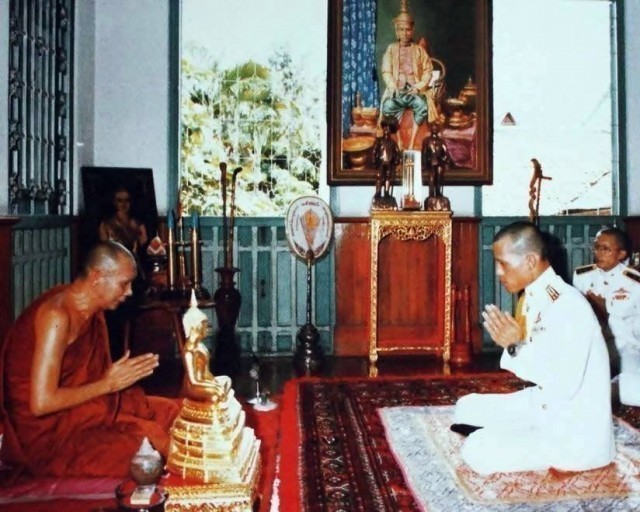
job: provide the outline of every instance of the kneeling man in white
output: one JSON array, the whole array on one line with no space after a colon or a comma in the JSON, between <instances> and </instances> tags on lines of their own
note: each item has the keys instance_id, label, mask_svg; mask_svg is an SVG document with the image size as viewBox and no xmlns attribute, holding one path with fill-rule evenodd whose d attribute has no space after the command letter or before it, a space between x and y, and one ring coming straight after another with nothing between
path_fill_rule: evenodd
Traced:
<instances>
[{"instance_id":1,"label":"kneeling man in white","mask_svg":"<svg viewBox=\"0 0 640 512\"><path fill-rule=\"evenodd\" d=\"M509 293L523 292L515 318L491 304L483 311L484 325L494 342L504 348L500 365L534 386L508 394L472 394L462 397L456 404L455 422L480 428L471 433L464 443L461 453L464 461L476 472L483 474L550 469L577 471L597 468L609 464L615 457L612 416L609 357L598 321L589 304L579 291L563 281L549 265L544 237L535 225L527 222L517 222L502 229L494 238L493 247L497 278Z\"/></svg>"}]
</instances>

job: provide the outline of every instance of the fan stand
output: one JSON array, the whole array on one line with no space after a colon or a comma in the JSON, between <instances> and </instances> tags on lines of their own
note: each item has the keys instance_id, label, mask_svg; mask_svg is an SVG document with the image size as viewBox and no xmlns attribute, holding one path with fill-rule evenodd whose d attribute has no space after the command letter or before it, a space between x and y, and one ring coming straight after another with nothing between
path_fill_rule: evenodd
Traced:
<instances>
[{"instance_id":1,"label":"fan stand","mask_svg":"<svg viewBox=\"0 0 640 512\"><path fill-rule=\"evenodd\" d=\"M306 252L307 268L307 290L306 313L306 323L299 330L296 338L297 342L296 350L294 356L294 366L298 374L307 376L316 375L321 371L324 361L323 352L319 342L320 340L319 332L316 327L312 324L311 317L312 275L311 271L314 260L314 253L311 249Z\"/></svg>"}]
</instances>

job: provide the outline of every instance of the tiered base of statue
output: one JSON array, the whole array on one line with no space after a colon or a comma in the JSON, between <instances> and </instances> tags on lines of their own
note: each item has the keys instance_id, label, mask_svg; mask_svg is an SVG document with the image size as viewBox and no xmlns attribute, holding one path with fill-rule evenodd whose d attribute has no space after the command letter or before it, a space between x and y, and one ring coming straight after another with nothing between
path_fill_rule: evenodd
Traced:
<instances>
[{"instance_id":1,"label":"tiered base of statue","mask_svg":"<svg viewBox=\"0 0 640 512\"><path fill-rule=\"evenodd\" d=\"M260 441L256 439L253 429L245 426L245 414L235 397L233 390L229 390L227 396L219 403L198 401L186 398L179 416L172 425L171 444L167 465L168 471L182 478L185 485L166 485L165 489L169 496L164 511L251 511L255 500L260 471Z\"/></svg>"}]
</instances>

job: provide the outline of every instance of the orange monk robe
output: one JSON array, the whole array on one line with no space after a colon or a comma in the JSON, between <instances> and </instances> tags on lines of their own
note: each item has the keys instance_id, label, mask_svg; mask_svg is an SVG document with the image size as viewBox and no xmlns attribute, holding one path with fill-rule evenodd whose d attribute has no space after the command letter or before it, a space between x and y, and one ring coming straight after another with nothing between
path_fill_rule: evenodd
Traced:
<instances>
[{"instance_id":1,"label":"orange monk robe","mask_svg":"<svg viewBox=\"0 0 640 512\"><path fill-rule=\"evenodd\" d=\"M179 410L176 400L158 397L147 397L139 387L99 397L75 407L39 417L32 415L30 408L31 369L35 343L35 314L41 302L63 288L59 287L46 293L27 308L11 328L5 339L0 358L0 404L4 427L4 437L0 451L0 460L18 470L28 469L33 475L78 476L107 476L124 477L128 475L130 460L139 447L144 436L148 437L155 448L166 455L169 442L168 430ZM62 360L60 382L60 387L73 387L99 380L110 364L107 332L103 312L90 319L76 340L68 346Z\"/></svg>"}]
</instances>

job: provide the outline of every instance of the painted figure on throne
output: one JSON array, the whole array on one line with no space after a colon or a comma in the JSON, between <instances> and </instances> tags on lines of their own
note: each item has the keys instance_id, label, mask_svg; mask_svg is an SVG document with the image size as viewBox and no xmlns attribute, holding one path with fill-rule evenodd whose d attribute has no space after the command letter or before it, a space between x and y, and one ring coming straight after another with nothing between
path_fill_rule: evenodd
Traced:
<instances>
[{"instance_id":1,"label":"painted figure on throne","mask_svg":"<svg viewBox=\"0 0 640 512\"><path fill-rule=\"evenodd\" d=\"M436 101L436 89L433 85L434 71L433 61L427 51L427 44L423 37L418 44L414 42L414 21L408 11L407 0L401 0L401 7L399 15L394 19L394 24L397 41L389 45L384 53L381 64L381 75L386 87L381 100L381 116L394 116L401 122L407 111L411 111L413 116L411 132L408 142L403 141L399 133L398 142L400 150L407 149L413 149L417 141L418 129L426 123L437 122L441 116Z\"/></svg>"},{"instance_id":2,"label":"painted figure on throne","mask_svg":"<svg viewBox=\"0 0 640 512\"><path fill-rule=\"evenodd\" d=\"M375 161L374 146L383 133L382 120L391 116L398 121L398 129L392 136L400 151L421 151L424 139L430 137L432 124L438 125L440 138L446 145L450 161L445 179L446 183L487 181L491 172L487 149L491 123L487 116L491 109L488 94L488 51L492 38L487 30L490 11L482 0L455 2L448 0L430 0L426 2L403 0L344 0L342 11L330 20L338 35L333 59L341 59L342 73L331 87L330 144L333 162L328 179L332 182L373 183L379 171ZM423 181L429 179L422 165ZM339 134L340 147L333 143Z\"/></svg>"}]
</instances>

